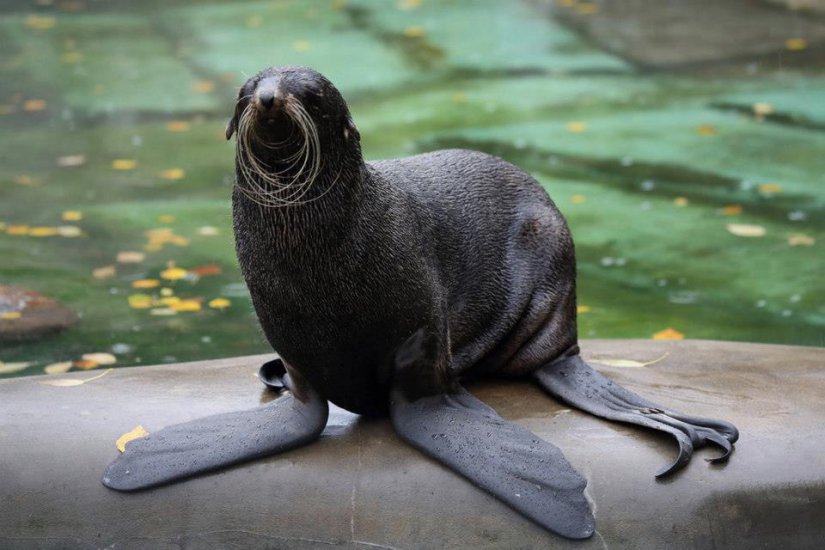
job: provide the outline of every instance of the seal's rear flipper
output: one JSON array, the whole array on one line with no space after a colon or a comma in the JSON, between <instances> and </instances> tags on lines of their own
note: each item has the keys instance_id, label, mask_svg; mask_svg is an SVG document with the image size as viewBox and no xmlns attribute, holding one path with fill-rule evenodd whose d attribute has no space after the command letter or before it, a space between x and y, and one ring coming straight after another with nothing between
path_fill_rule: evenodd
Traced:
<instances>
[{"instance_id":1,"label":"seal's rear flipper","mask_svg":"<svg viewBox=\"0 0 825 550\"><path fill-rule=\"evenodd\" d=\"M584 495L586 480L575 471L558 448L528 431L501 418L490 408L461 388L447 393L410 400L397 386L392 393L391 413L393 425L400 436L409 443L467 478L545 528L570 538L581 539L590 537L594 530L594 519Z\"/></svg>"},{"instance_id":2,"label":"seal's rear flipper","mask_svg":"<svg viewBox=\"0 0 825 550\"><path fill-rule=\"evenodd\" d=\"M534 375L540 385L553 395L574 406L595 415L612 420L639 425L672 434L679 444L679 455L675 461L658 472L657 477L665 476L681 469L690 461L694 449L712 443L722 448L723 454L707 461L714 463L726 461L732 451L732 445L738 438L738 429L726 421L689 416L661 407L608 379L589 366L579 355L575 354L562 357L536 371Z\"/></svg>"},{"instance_id":3,"label":"seal's rear flipper","mask_svg":"<svg viewBox=\"0 0 825 550\"><path fill-rule=\"evenodd\" d=\"M129 442L124 453L108 466L101 482L109 488L122 491L140 490L182 479L230 465L286 451L314 441L325 427L328 415L328 403L313 391L301 391L301 399L291 393L283 395L271 403L255 409L211 416L167 427L144 438Z\"/></svg>"}]
</instances>

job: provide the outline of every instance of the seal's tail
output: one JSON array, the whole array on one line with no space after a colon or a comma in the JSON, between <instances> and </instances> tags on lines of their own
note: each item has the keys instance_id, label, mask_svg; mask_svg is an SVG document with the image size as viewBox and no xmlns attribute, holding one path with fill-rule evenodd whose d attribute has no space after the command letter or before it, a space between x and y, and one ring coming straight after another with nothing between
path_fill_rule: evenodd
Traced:
<instances>
[{"instance_id":1,"label":"seal's tail","mask_svg":"<svg viewBox=\"0 0 825 550\"><path fill-rule=\"evenodd\" d=\"M551 394L573 406L595 415L611 420L639 425L671 434L679 443L679 455L675 461L658 472L655 477L666 476L681 469L690 461L694 449L713 443L724 451L722 455L707 460L712 463L719 463L727 460L739 435L735 426L725 421L690 416L659 406L610 380L589 366L579 354L563 356L533 373L538 383Z\"/></svg>"}]
</instances>

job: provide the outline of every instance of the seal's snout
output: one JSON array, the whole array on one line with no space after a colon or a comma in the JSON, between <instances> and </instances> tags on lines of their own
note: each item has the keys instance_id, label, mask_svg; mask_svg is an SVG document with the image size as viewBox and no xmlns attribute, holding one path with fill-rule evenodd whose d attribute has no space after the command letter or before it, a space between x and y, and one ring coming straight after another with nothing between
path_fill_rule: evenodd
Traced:
<instances>
[{"instance_id":1,"label":"seal's snout","mask_svg":"<svg viewBox=\"0 0 825 550\"><path fill-rule=\"evenodd\" d=\"M272 117L281 111L283 104L283 95L277 81L266 80L259 83L255 93L255 101L256 107L260 114L267 117Z\"/></svg>"}]
</instances>

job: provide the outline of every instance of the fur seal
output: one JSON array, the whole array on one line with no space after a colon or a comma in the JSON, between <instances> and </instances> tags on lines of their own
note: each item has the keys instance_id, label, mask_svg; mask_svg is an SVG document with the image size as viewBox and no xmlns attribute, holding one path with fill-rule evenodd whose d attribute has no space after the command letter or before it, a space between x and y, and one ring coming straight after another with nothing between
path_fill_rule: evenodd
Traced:
<instances>
[{"instance_id":1,"label":"fur seal","mask_svg":"<svg viewBox=\"0 0 825 550\"><path fill-rule=\"evenodd\" d=\"M367 163L362 158L359 133L341 94L324 76L309 68L291 66L266 69L244 83L226 133L227 140L237 133L233 213L237 255L264 333L280 358L261 367L261 379L273 388L290 390L267 406L171 426L131 444L108 468L102 482L112 489L129 491L155 486L249 459L284 451L316 440L326 424L329 401L358 414L389 417L400 438L464 476L547 529L575 540L592 536L595 522L584 494L585 482L554 445L507 421L460 386L465 378L491 374L531 378L553 395L592 414L669 433L679 444L678 458L656 475L667 475L687 465L694 448L712 443L724 451L711 462L726 461L739 434L728 422L688 416L653 403L605 378L581 360L577 343L574 246L566 222L548 195L532 177L502 159L474 151L448 149L402 159Z\"/></svg>"}]
</instances>

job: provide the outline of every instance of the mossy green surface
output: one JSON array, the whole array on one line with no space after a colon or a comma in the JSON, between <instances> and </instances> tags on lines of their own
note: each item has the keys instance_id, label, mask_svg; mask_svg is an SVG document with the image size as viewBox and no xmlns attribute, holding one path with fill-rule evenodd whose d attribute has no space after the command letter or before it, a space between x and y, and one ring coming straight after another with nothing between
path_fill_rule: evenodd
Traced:
<instances>
[{"instance_id":1,"label":"mossy green surface","mask_svg":"<svg viewBox=\"0 0 825 550\"><path fill-rule=\"evenodd\" d=\"M47 363L78 359L84 353L117 350L120 366L267 352L234 258L230 212L233 147L221 136L240 82L269 64L308 64L328 74L349 99L367 158L388 158L451 146L472 147L503 156L533 174L546 188L568 218L576 240L579 266L580 331L583 337L646 337L670 327L689 337L825 345L825 222L825 78L820 69L732 63L713 72L644 72L590 44L525 2L327 2L92 2L74 13L24 2L3 4L0 26L0 283L27 287L57 298L82 315L75 328L33 343L0 343L0 361L34 361L22 374L37 374ZM129 306L128 295L161 291L132 288L134 280L157 279L170 262L188 269L214 264L221 273L166 283L178 297L202 299L202 310L163 316ZM135 265L116 262L119 251L145 251L149 231L163 227L188 240L185 245L167 243ZM9 226L80 227L80 237L16 235ZM766 231L762 237L739 237L728 230L729 224L759 225ZM207 307L209 299L226 296L233 304L223 311ZM114 277L94 278L94 269L116 265ZM63 211L82 211L82 221L62 221ZM116 160L135 161L128 171L113 169Z\"/></svg>"}]
</instances>

